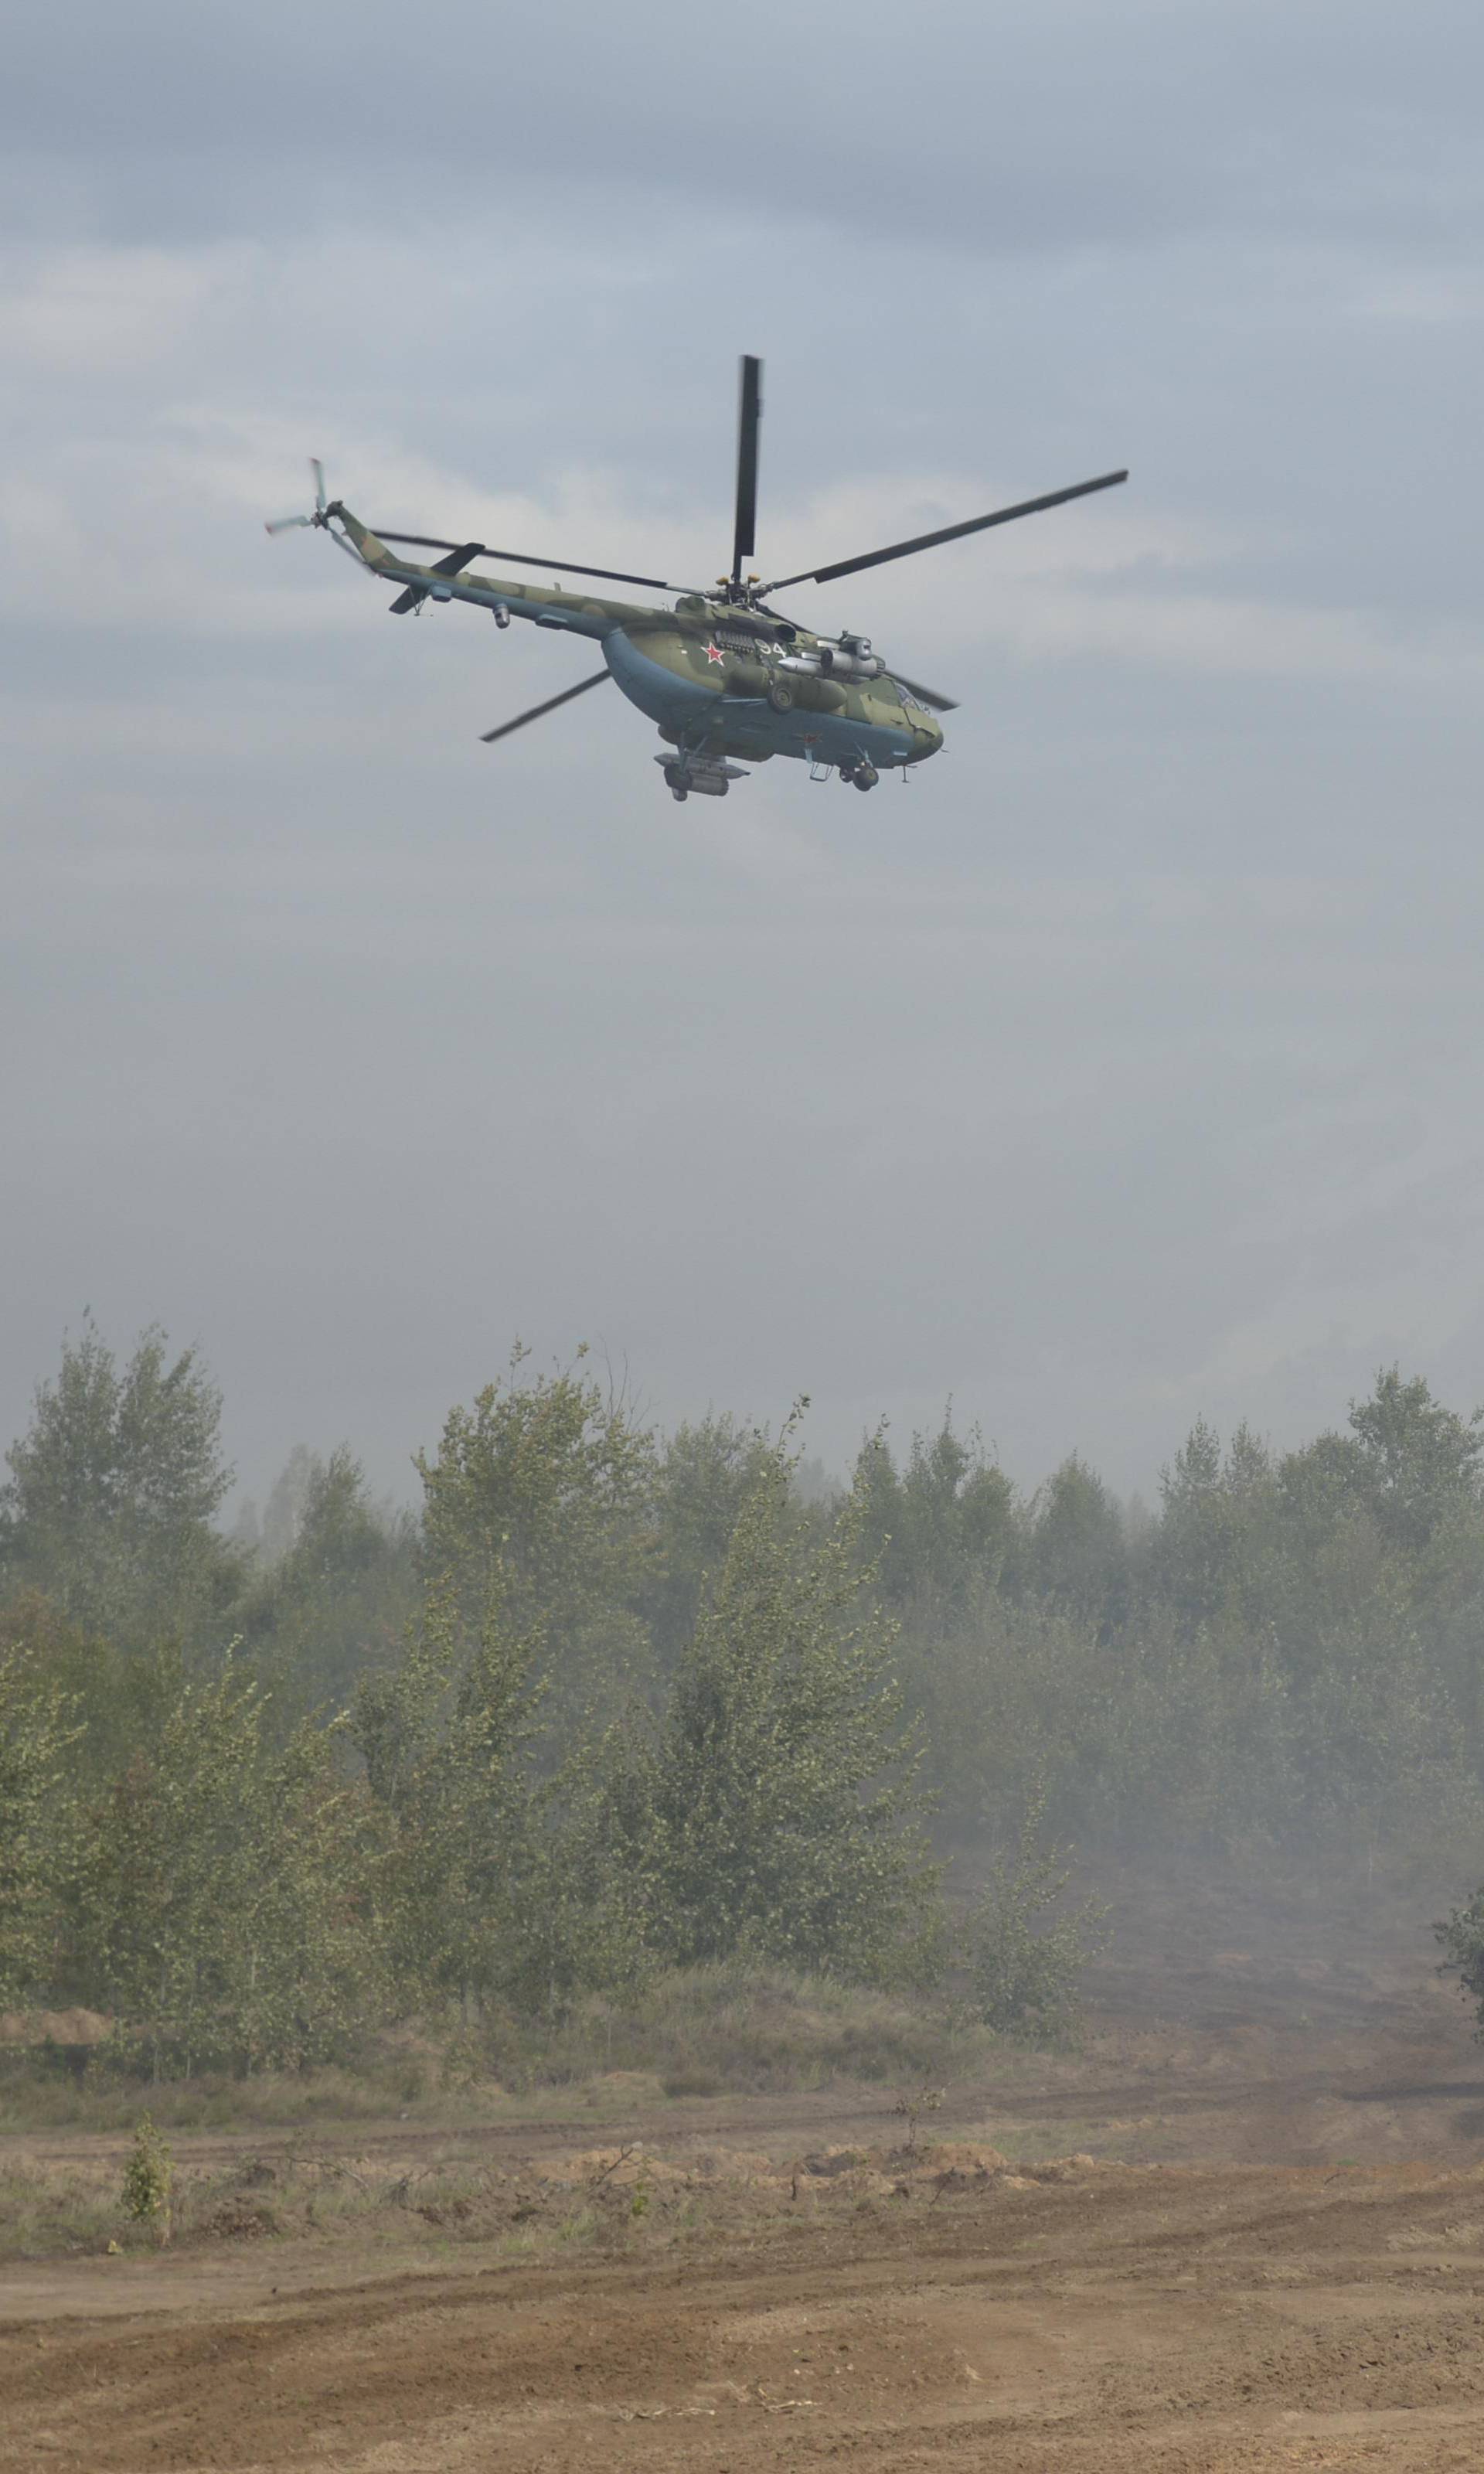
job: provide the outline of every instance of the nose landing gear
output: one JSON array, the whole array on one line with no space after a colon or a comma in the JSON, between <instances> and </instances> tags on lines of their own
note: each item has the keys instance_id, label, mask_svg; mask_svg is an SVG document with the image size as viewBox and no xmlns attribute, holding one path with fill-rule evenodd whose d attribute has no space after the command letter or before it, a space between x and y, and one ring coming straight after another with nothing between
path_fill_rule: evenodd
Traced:
<instances>
[{"instance_id":1,"label":"nose landing gear","mask_svg":"<svg viewBox=\"0 0 1484 2474\"><path fill-rule=\"evenodd\" d=\"M878 771L867 762L853 767L842 766L840 770L840 778L844 783L852 784L858 790L867 791L875 787L879 779Z\"/></svg>"}]
</instances>

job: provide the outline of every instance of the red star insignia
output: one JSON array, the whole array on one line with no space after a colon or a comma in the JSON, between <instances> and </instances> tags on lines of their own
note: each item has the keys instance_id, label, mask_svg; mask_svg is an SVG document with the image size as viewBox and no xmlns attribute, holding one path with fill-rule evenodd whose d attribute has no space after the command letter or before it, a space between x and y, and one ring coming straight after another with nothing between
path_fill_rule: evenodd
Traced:
<instances>
[{"instance_id":1,"label":"red star insignia","mask_svg":"<svg viewBox=\"0 0 1484 2474\"><path fill-rule=\"evenodd\" d=\"M726 658L723 650L716 645L714 642L708 642L706 648L706 656L708 665L716 665L723 664Z\"/></svg>"}]
</instances>

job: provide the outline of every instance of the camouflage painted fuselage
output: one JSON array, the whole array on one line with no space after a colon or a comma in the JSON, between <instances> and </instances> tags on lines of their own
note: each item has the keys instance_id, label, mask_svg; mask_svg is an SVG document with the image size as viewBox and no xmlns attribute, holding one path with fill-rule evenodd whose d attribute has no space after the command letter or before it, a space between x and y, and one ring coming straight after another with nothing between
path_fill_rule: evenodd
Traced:
<instances>
[{"instance_id":1,"label":"camouflage painted fuselage","mask_svg":"<svg viewBox=\"0 0 1484 2474\"><path fill-rule=\"evenodd\" d=\"M867 764L882 769L915 764L939 751L944 738L937 720L887 673L870 679L823 675L806 666L833 644L794 623L703 594L682 595L673 611L464 571L452 574L409 563L338 504L332 511L366 568L388 583L414 588L435 601L457 600L600 643L610 671L625 696L658 725L661 737L691 755L761 762L777 754L841 767Z\"/></svg>"}]
</instances>

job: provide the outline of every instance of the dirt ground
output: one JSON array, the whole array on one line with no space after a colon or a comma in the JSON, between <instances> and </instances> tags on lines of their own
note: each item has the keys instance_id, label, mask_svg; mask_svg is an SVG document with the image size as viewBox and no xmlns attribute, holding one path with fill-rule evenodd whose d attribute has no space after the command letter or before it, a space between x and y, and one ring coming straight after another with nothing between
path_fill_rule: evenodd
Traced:
<instances>
[{"instance_id":1,"label":"dirt ground","mask_svg":"<svg viewBox=\"0 0 1484 2474\"><path fill-rule=\"evenodd\" d=\"M888 2090L649 2103L584 2144L567 2119L449 2133L399 2122L344 2132L347 2159L486 2158L605 2201L599 2233L520 2256L505 2242L441 2238L363 2252L345 2240L228 2242L150 2257L79 2258L0 2275L0 2467L86 2469L343 2469L343 2474L564 2474L634 2467L734 2474L820 2466L1037 2474L1216 2474L1216 2468L1484 2468L1484 2058L1411 1910L1337 1919L1297 1897L1287 1908L1144 1897L1100 1982L1097 2031L1084 2055L1051 2062L1012 2057L984 2083L952 2090L911 2146ZM180 2137L177 2161L230 2155L232 2139ZM23 2144L35 2157L108 2147L50 2133Z\"/></svg>"}]
</instances>

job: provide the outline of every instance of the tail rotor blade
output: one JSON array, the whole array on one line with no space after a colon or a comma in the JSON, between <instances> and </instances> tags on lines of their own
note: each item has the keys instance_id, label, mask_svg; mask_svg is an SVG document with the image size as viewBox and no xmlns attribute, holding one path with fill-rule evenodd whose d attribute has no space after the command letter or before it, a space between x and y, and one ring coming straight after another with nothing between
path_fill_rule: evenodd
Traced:
<instances>
[{"instance_id":1,"label":"tail rotor blade","mask_svg":"<svg viewBox=\"0 0 1484 2474\"><path fill-rule=\"evenodd\" d=\"M546 715L610 679L611 673L605 668L489 732L482 735L482 743L492 743Z\"/></svg>"},{"instance_id":2,"label":"tail rotor blade","mask_svg":"<svg viewBox=\"0 0 1484 2474\"><path fill-rule=\"evenodd\" d=\"M266 523L265 530L272 536L290 529L323 525L327 515L327 503L323 466L320 459L311 456L309 460L315 492L315 508L312 514L299 514Z\"/></svg>"},{"instance_id":3,"label":"tail rotor blade","mask_svg":"<svg viewBox=\"0 0 1484 2474\"><path fill-rule=\"evenodd\" d=\"M760 390L762 362L758 356L743 355L740 364L739 413L733 555L730 579L734 586L740 583L744 561L754 556L757 497L759 428L762 406Z\"/></svg>"}]
</instances>

